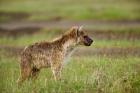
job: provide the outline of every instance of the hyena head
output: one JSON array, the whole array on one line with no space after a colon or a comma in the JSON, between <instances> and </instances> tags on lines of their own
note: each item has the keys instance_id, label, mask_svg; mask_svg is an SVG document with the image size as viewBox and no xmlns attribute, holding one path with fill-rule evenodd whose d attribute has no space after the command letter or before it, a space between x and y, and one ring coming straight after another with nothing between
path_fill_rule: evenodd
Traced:
<instances>
[{"instance_id":1,"label":"hyena head","mask_svg":"<svg viewBox=\"0 0 140 93\"><path fill-rule=\"evenodd\" d=\"M72 30L74 31L75 34L75 37L76 45L81 45L90 46L91 45L93 41L88 35L85 30L82 29L82 26L79 27L77 26L73 27L72 26Z\"/></svg>"}]
</instances>

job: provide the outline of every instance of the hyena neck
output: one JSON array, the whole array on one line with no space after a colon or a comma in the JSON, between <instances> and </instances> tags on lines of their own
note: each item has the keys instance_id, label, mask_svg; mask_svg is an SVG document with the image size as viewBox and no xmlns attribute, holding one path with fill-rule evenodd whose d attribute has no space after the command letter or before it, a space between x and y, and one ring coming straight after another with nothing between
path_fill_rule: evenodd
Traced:
<instances>
[{"instance_id":1,"label":"hyena neck","mask_svg":"<svg viewBox=\"0 0 140 93\"><path fill-rule=\"evenodd\" d=\"M70 39L63 44L62 45L64 46L62 46L64 54L65 54L65 59L66 59L69 58L74 51L76 47L75 46L75 42L72 40ZM67 60L65 60L65 61L66 61Z\"/></svg>"},{"instance_id":2,"label":"hyena neck","mask_svg":"<svg viewBox=\"0 0 140 93\"><path fill-rule=\"evenodd\" d=\"M66 35L65 39L62 39L62 45L63 49L67 50L72 49L74 49L76 44L74 39L70 37L67 37ZM64 41L63 42L63 40L64 40Z\"/></svg>"},{"instance_id":3,"label":"hyena neck","mask_svg":"<svg viewBox=\"0 0 140 93\"><path fill-rule=\"evenodd\" d=\"M68 49L73 50L75 48L75 44L73 40L69 40L63 44L63 48L66 50L70 50Z\"/></svg>"},{"instance_id":4,"label":"hyena neck","mask_svg":"<svg viewBox=\"0 0 140 93\"><path fill-rule=\"evenodd\" d=\"M72 38L68 36L63 36L55 41L57 42L55 43L58 43L58 47L59 46L65 50L67 51L69 49L74 49L75 45L75 40Z\"/></svg>"}]
</instances>

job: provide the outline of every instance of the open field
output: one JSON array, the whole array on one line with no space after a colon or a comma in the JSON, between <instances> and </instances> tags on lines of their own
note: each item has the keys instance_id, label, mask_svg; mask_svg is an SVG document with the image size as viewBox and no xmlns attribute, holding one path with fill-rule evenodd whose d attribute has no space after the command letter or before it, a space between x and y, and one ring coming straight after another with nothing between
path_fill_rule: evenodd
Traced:
<instances>
[{"instance_id":1,"label":"open field","mask_svg":"<svg viewBox=\"0 0 140 93\"><path fill-rule=\"evenodd\" d=\"M58 0L60 1L54 0L11 0L1 0L0 3L0 20L4 22L6 21L17 20L17 21L22 20L27 21L54 20L61 20L65 19L70 20L112 20L140 20L140 15L139 10L140 12L139 0L104 0L80 0Z\"/></svg>"},{"instance_id":2,"label":"open field","mask_svg":"<svg viewBox=\"0 0 140 93\"><path fill-rule=\"evenodd\" d=\"M0 79L1 83L0 84L0 89L1 93L95 93L139 93L140 89L140 43L139 45L140 38L135 36L140 34L139 29L132 29L129 31L126 27L125 31L124 29L116 31L116 30L93 30L89 30L90 35L94 40L94 44L89 47L81 47L77 49L76 53L72 57L69 63L65 65L64 69L62 73L62 81L54 82L51 73L50 69L43 69L39 75L38 79L36 81L28 80L24 82L22 86L18 87L16 83L19 73L19 55L24 46L28 45L32 43L41 41L46 40L51 40L56 37L61 35L65 31L60 29L49 30L45 29L40 29L32 33L30 30L24 33L22 32L15 31L16 35L10 32L1 33L0 42L0 74L1 72Z\"/></svg>"},{"instance_id":3,"label":"open field","mask_svg":"<svg viewBox=\"0 0 140 93\"><path fill-rule=\"evenodd\" d=\"M40 28L34 26L30 28L25 26L25 28L19 27L12 29L10 25L8 30L6 27L2 28L0 34L0 74L1 72L0 79L1 83L0 84L0 89L1 93L95 93L139 93L140 89L140 42L139 44L140 38L140 27L123 26L122 28L104 26L106 29L100 28L97 26L94 28L86 27L89 34L94 40L94 44L89 47L82 47L78 48L72 57L69 63L65 65L64 69L62 73L62 81L53 82L54 81L50 72L50 69L43 69L39 75L38 79L36 81L28 80L24 82L22 86L18 87L16 81L19 75L19 55L22 50L24 46L37 42L42 41L49 41L54 38L59 36L66 31L66 28L45 28L40 27Z\"/></svg>"},{"instance_id":4,"label":"open field","mask_svg":"<svg viewBox=\"0 0 140 93\"><path fill-rule=\"evenodd\" d=\"M52 79L51 74L49 69L43 69L39 75L38 79L35 81L29 80L25 82L22 86L18 87L15 83L17 79L19 74L19 70L18 61L17 57L5 57L1 57L0 68L0 74L1 72L0 81L1 79L0 87L1 93L76 93L99 93L139 93L140 89L140 63L140 58L138 57L134 57L130 56L128 57L112 58L100 56L94 56L92 57L78 57L72 58L71 62L68 63L65 67L63 71L62 78L63 76L62 81L58 81L56 82Z\"/></svg>"},{"instance_id":5,"label":"open field","mask_svg":"<svg viewBox=\"0 0 140 93\"><path fill-rule=\"evenodd\" d=\"M0 0L0 93L139 93L140 91L140 11L140 0ZM79 46L68 62L64 67L62 74L62 80L55 82L52 77L51 70L49 69L42 69L37 80L32 80L30 79L24 82L21 86L17 86L16 81L19 75L19 66L20 54L24 47L33 43L43 41L50 41L55 38L60 36L73 25L84 25L85 30L89 33L89 36L93 38L94 42L91 47Z\"/></svg>"}]
</instances>

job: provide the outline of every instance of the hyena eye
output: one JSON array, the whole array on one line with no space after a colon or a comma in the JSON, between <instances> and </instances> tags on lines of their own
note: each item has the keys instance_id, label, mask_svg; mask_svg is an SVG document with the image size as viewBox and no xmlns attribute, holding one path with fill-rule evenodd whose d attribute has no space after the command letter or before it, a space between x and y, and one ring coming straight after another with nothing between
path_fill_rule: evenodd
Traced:
<instances>
[{"instance_id":1,"label":"hyena eye","mask_svg":"<svg viewBox=\"0 0 140 93\"><path fill-rule=\"evenodd\" d=\"M89 37L87 36L83 36L84 39L87 39Z\"/></svg>"},{"instance_id":2,"label":"hyena eye","mask_svg":"<svg viewBox=\"0 0 140 93\"><path fill-rule=\"evenodd\" d=\"M84 40L89 41L90 41L90 38L87 36L83 36L84 38Z\"/></svg>"},{"instance_id":3,"label":"hyena eye","mask_svg":"<svg viewBox=\"0 0 140 93\"><path fill-rule=\"evenodd\" d=\"M88 37L87 36L83 36L83 38L86 42Z\"/></svg>"}]
</instances>

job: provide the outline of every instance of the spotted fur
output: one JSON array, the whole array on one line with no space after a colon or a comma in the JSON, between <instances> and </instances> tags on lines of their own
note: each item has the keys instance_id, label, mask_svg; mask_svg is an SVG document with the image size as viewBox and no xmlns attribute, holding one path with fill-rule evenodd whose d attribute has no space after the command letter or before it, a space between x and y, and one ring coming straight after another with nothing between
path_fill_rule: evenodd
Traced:
<instances>
[{"instance_id":1,"label":"spotted fur","mask_svg":"<svg viewBox=\"0 0 140 93\"><path fill-rule=\"evenodd\" d=\"M55 80L56 80L60 79L61 71L65 60L74 50L76 46L81 44L84 45L85 43L92 43L92 39L90 42L88 41L84 41L84 38L82 38L86 35L85 31L82 31L81 28L77 27L73 27L63 35L59 38L51 42L41 42L33 44L28 46L23 50L21 54L20 69L20 76L17 82L19 83L30 77L34 78L36 77L38 72L39 72L41 68L46 68L50 67L52 71Z\"/></svg>"}]
</instances>

